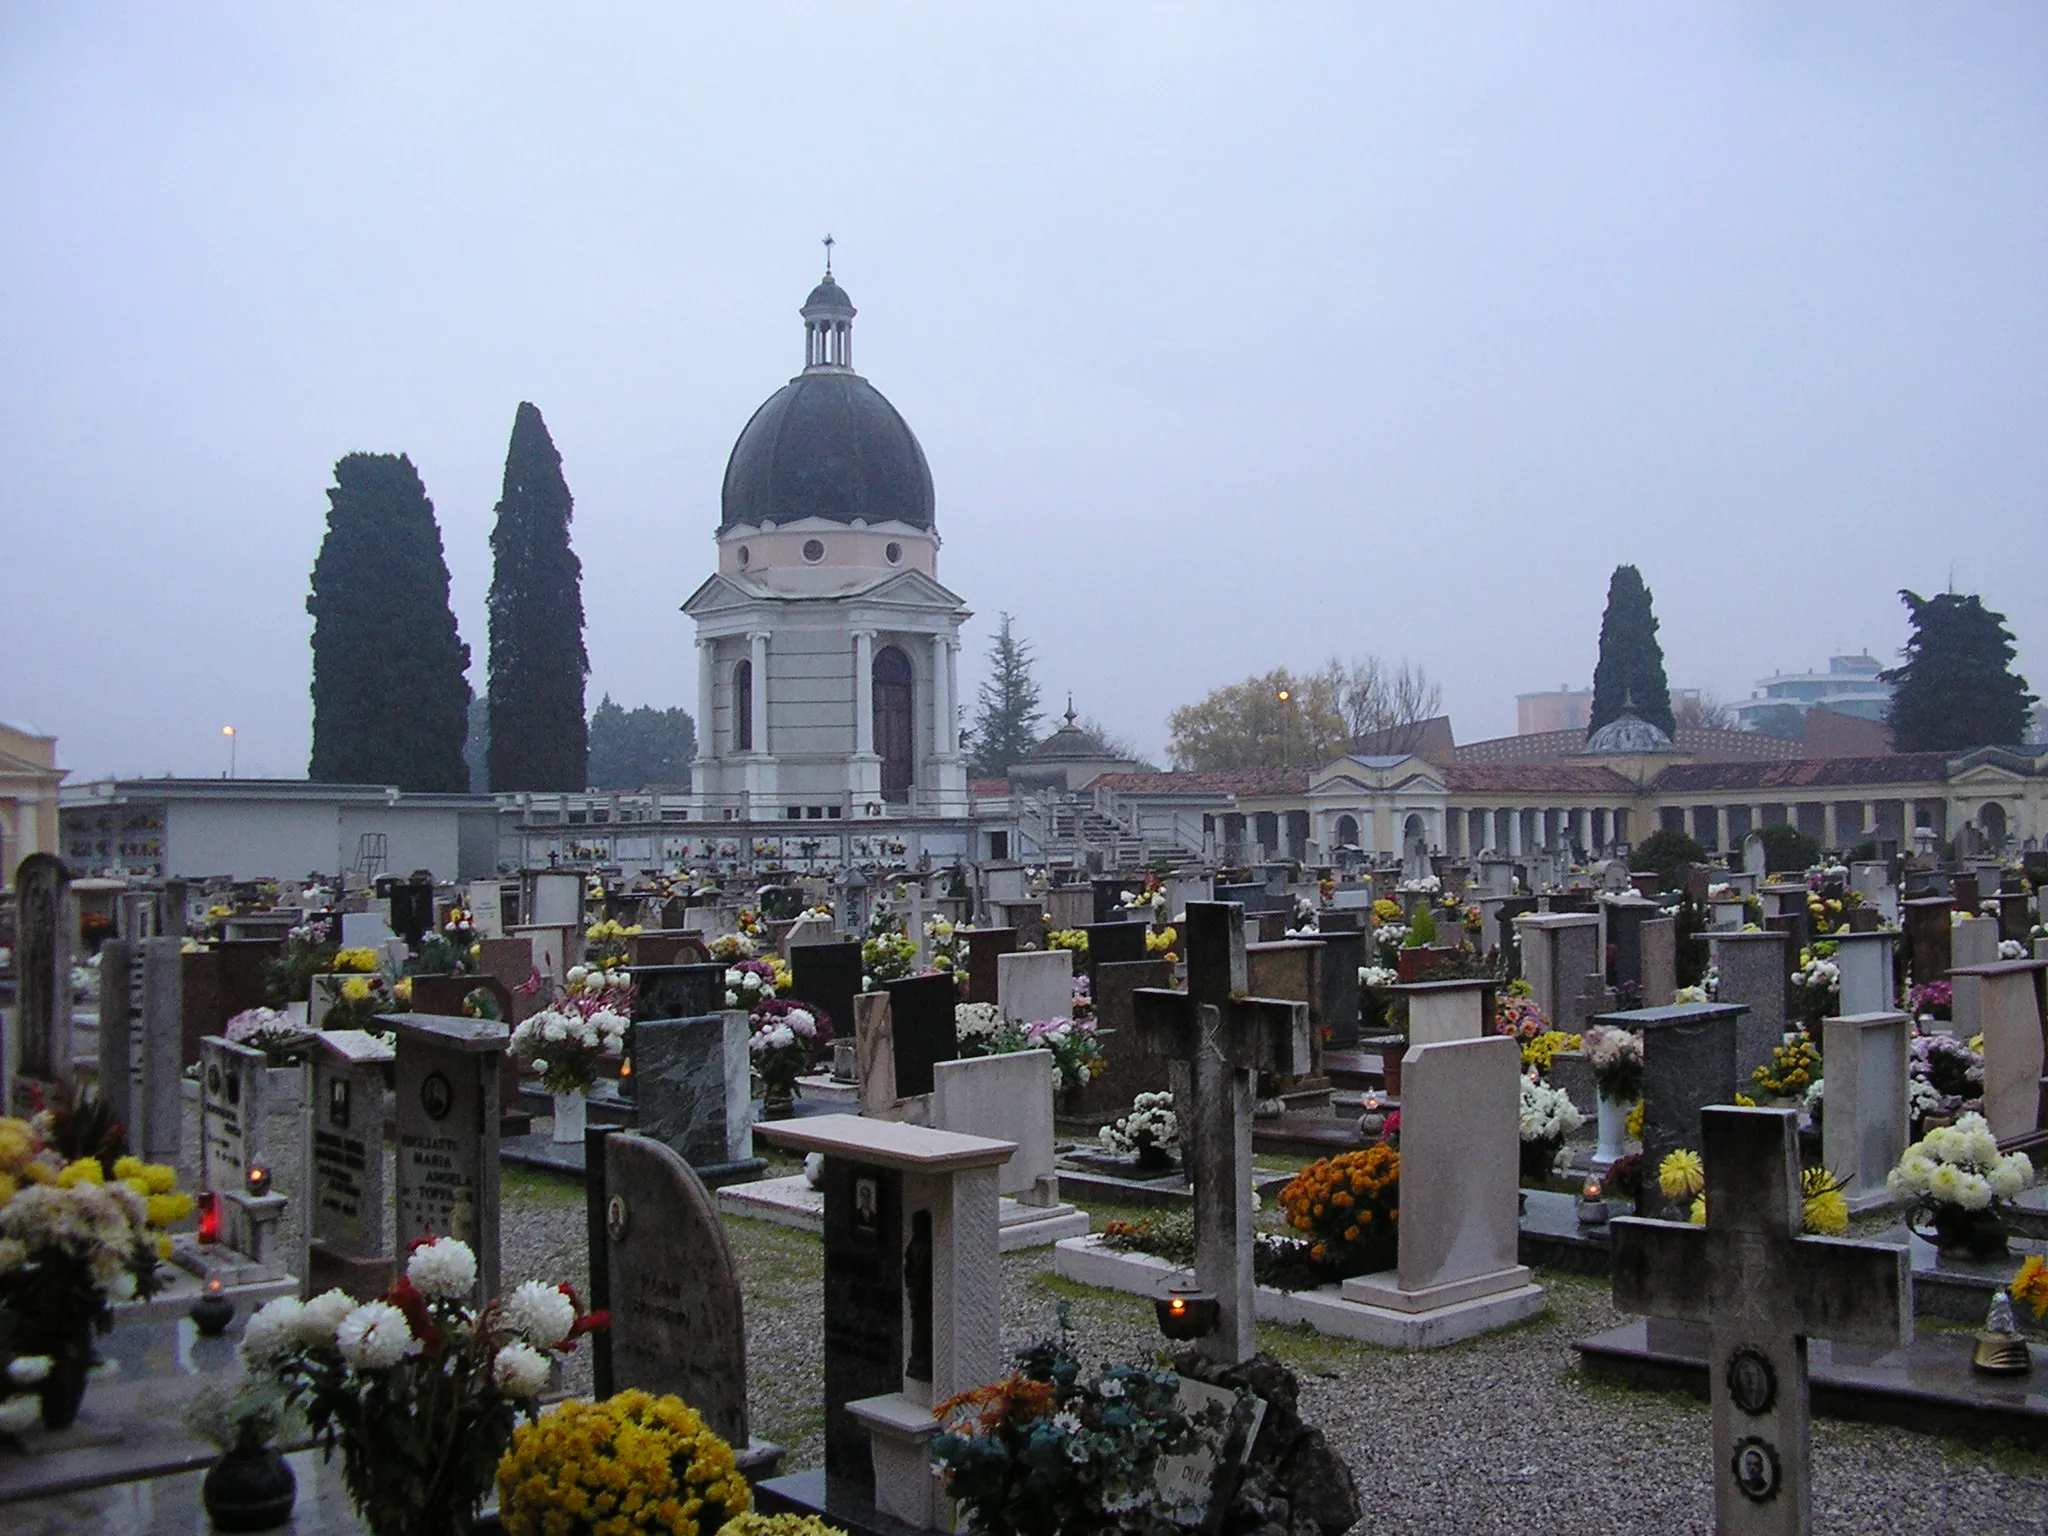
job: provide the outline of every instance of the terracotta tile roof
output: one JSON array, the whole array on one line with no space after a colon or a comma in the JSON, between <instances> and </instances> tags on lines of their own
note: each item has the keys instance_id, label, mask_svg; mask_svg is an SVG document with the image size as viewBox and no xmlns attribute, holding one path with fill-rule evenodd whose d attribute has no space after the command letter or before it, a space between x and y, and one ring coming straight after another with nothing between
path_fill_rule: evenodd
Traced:
<instances>
[{"instance_id":1,"label":"terracotta tile roof","mask_svg":"<svg viewBox=\"0 0 2048 1536\"><path fill-rule=\"evenodd\" d=\"M1803 756L1800 742L1749 731L1680 727L1673 742L1679 754L1704 761L1792 760ZM1456 762L1461 765L1568 761L1581 756L1586 734L1576 729L1494 738L1456 747Z\"/></svg>"},{"instance_id":2,"label":"terracotta tile roof","mask_svg":"<svg viewBox=\"0 0 2048 1536\"><path fill-rule=\"evenodd\" d=\"M1652 791L1660 795L1681 792L1790 789L1943 782L1946 776L1947 753L1936 752L1863 757L1842 757L1776 762L1737 762L1678 764L1664 770L1651 784Z\"/></svg>"},{"instance_id":3,"label":"terracotta tile roof","mask_svg":"<svg viewBox=\"0 0 2048 1536\"><path fill-rule=\"evenodd\" d=\"M1000 798L1008 796L1011 792L1009 781L1005 778L978 778L968 780L967 790L971 798Z\"/></svg>"},{"instance_id":4,"label":"terracotta tile roof","mask_svg":"<svg viewBox=\"0 0 2048 1536\"><path fill-rule=\"evenodd\" d=\"M1447 792L1454 794L1507 793L1512 794L1595 794L1631 799L1639 792L1636 783L1611 769L1593 764L1507 763L1479 765L1456 764L1443 769Z\"/></svg>"},{"instance_id":5,"label":"terracotta tile roof","mask_svg":"<svg viewBox=\"0 0 2048 1536\"><path fill-rule=\"evenodd\" d=\"M1306 795L1309 783L1309 769L1262 769L1103 774L1090 781L1086 788L1142 795L1187 795L1191 796L1257 798Z\"/></svg>"}]
</instances>

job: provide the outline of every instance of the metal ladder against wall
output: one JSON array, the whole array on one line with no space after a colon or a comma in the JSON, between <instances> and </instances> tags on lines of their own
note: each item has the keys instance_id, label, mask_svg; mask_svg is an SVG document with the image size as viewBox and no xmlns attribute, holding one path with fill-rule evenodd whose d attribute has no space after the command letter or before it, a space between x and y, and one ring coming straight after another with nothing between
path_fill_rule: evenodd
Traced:
<instances>
[{"instance_id":1,"label":"metal ladder against wall","mask_svg":"<svg viewBox=\"0 0 2048 1536\"><path fill-rule=\"evenodd\" d=\"M387 834L380 832L364 832L359 835L355 859L349 872L366 877L373 877L386 871L388 856L388 843Z\"/></svg>"}]
</instances>

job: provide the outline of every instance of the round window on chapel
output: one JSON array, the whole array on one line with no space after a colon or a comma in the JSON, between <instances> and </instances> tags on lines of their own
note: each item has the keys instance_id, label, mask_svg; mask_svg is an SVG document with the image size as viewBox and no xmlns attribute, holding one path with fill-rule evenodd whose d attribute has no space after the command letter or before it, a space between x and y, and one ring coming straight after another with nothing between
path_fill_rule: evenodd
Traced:
<instances>
[{"instance_id":1,"label":"round window on chapel","mask_svg":"<svg viewBox=\"0 0 2048 1536\"><path fill-rule=\"evenodd\" d=\"M746 568L750 562L750 550L748 546L742 545L737 548L737 562L742 569Z\"/></svg>"},{"instance_id":2,"label":"round window on chapel","mask_svg":"<svg viewBox=\"0 0 2048 1536\"><path fill-rule=\"evenodd\" d=\"M885 557L888 563L892 565L901 563L903 556L903 548L900 543L892 541L885 546Z\"/></svg>"},{"instance_id":3,"label":"round window on chapel","mask_svg":"<svg viewBox=\"0 0 2048 1536\"><path fill-rule=\"evenodd\" d=\"M825 554L825 548L822 541L814 538L806 541L803 546L802 553L805 560L811 563L816 563L822 560Z\"/></svg>"}]
</instances>

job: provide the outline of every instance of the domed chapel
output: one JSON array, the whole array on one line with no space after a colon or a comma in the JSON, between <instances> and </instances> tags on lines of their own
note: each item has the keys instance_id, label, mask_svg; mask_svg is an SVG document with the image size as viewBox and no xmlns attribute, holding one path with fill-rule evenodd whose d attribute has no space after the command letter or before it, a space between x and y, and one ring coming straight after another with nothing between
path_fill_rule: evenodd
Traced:
<instances>
[{"instance_id":1,"label":"domed chapel","mask_svg":"<svg viewBox=\"0 0 2048 1536\"><path fill-rule=\"evenodd\" d=\"M695 820L755 822L965 818L969 810L956 707L960 629L971 612L938 579L933 479L917 437L888 400L852 367L853 305L828 265L803 305L804 368L756 409L732 448L723 482L716 571L682 606L697 626L700 752L695 765Z\"/></svg>"}]
</instances>

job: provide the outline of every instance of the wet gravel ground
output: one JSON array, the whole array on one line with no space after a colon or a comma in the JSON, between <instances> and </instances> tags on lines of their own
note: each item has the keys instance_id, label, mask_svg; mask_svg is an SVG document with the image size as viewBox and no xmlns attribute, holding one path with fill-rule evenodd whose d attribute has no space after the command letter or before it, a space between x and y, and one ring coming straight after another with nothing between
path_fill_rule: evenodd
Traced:
<instances>
[{"instance_id":1,"label":"wet gravel ground","mask_svg":"<svg viewBox=\"0 0 2048 1536\"><path fill-rule=\"evenodd\" d=\"M1383 1533L1568 1533L1585 1536L1713 1530L1706 1407L1680 1395L1637 1392L1580 1379L1571 1342L1619 1323L1603 1282L1543 1272L1550 1302L1544 1315L1512 1330L1442 1350L1407 1355L1263 1324L1259 1346L1286 1361L1301 1377L1303 1416L1322 1427L1352 1468L1367 1514L1357 1529ZM2048 1531L2048 1457L2006 1446L1980 1446L1893 1429L1820 1420L1814 1428L1815 1529L1827 1533L1905 1532L2003 1536ZM791 1468L822 1460L822 1256L817 1239L758 1221L727 1220L727 1231L746 1291L750 1389L755 1435L786 1446ZM1064 1300L1083 1358L1147 1358L1161 1347L1148 1302L1070 1284L1052 1274L1050 1249L1004 1256L1004 1343L1009 1349L1051 1330ZM500 1246L505 1286L530 1277L585 1286L588 1271L581 1187L509 1166L504 1172ZM588 1353L576 1355L563 1382L570 1391L589 1390Z\"/></svg>"}]
</instances>

